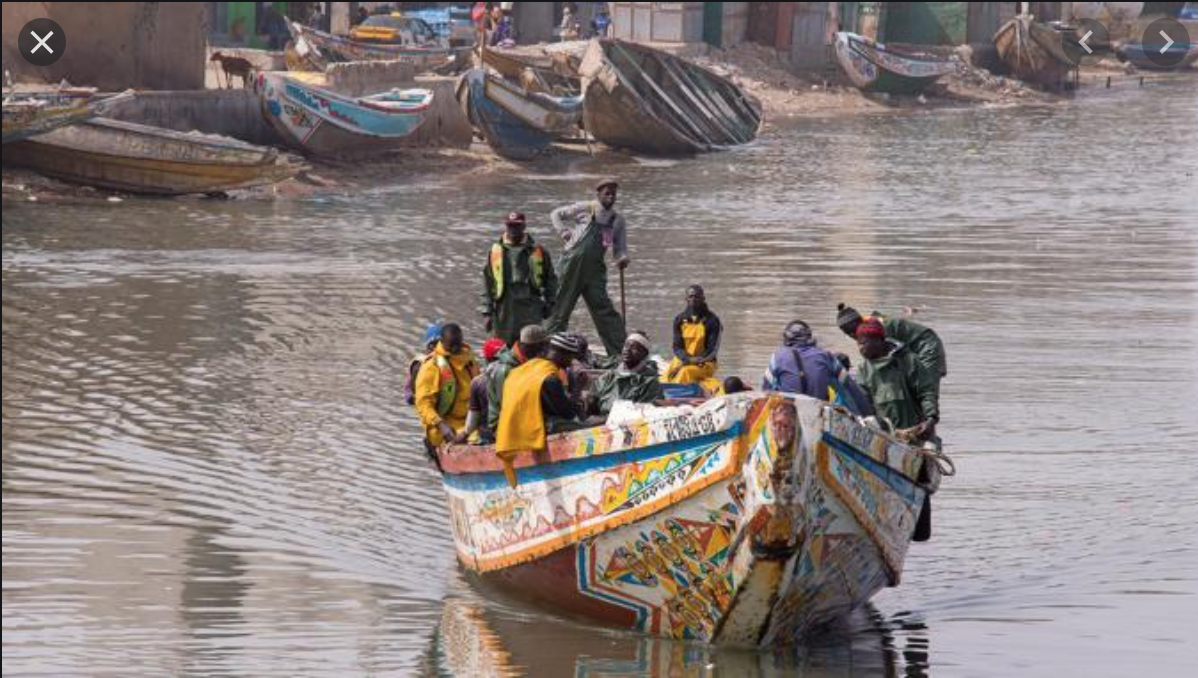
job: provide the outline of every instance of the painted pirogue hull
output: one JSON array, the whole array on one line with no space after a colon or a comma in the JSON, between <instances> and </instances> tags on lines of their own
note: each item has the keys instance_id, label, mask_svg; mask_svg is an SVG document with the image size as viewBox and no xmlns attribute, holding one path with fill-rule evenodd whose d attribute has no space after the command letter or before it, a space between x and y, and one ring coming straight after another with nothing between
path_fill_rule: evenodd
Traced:
<instances>
[{"instance_id":1,"label":"painted pirogue hull","mask_svg":"<svg viewBox=\"0 0 1198 678\"><path fill-rule=\"evenodd\" d=\"M571 134L577 131L582 118L583 101L581 96L567 97L556 97L540 92L530 92L502 78L490 76L486 78L485 94L487 99L493 102L529 126L554 136Z\"/></svg>"},{"instance_id":2,"label":"painted pirogue hull","mask_svg":"<svg viewBox=\"0 0 1198 678\"><path fill-rule=\"evenodd\" d=\"M585 100L584 119L586 129L597 139L609 145L652 154L673 155L715 150L749 142L756 138L761 122L761 106L730 81L675 56L637 44L605 39L591 41L579 67Z\"/></svg>"},{"instance_id":3,"label":"painted pirogue hull","mask_svg":"<svg viewBox=\"0 0 1198 678\"><path fill-rule=\"evenodd\" d=\"M999 56L1015 75L1024 80L1049 89L1063 89L1074 66L1064 51L1062 34L1043 24L1035 22L1026 16L1017 16L1002 26L995 35L995 44Z\"/></svg>"},{"instance_id":4,"label":"painted pirogue hull","mask_svg":"<svg viewBox=\"0 0 1198 678\"><path fill-rule=\"evenodd\" d=\"M361 42L321 31L289 21L289 27L294 44L294 54L288 56L288 67L292 70L310 70L323 71L329 63L360 61L401 61L411 63L419 70L439 70L465 59L469 53L469 48L453 48L438 46L393 45Z\"/></svg>"},{"instance_id":5,"label":"painted pirogue hull","mask_svg":"<svg viewBox=\"0 0 1198 678\"><path fill-rule=\"evenodd\" d=\"M1172 66L1162 66L1155 63L1146 56L1143 44L1128 44L1119 49L1118 54L1121 59L1134 65L1137 69L1159 71L1174 71L1187 69L1198 60L1198 46L1192 46L1185 50L1184 55L1178 63ZM1174 52L1180 52L1179 47L1173 47Z\"/></svg>"},{"instance_id":6,"label":"painted pirogue hull","mask_svg":"<svg viewBox=\"0 0 1198 678\"><path fill-rule=\"evenodd\" d=\"M230 138L183 133L129 122L97 118L5 147L4 159L65 181L127 192L162 195L178 195L194 193L212 193L273 183L296 174L302 168L302 164L290 162L274 149L247 144Z\"/></svg>"},{"instance_id":7,"label":"painted pirogue hull","mask_svg":"<svg viewBox=\"0 0 1198 678\"><path fill-rule=\"evenodd\" d=\"M913 94L921 92L943 75L956 71L956 63L945 59L922 58L898 54L861 36L841 31L836 37L835 53L838 64L849 79L858 89L895 94Z\"/></svg>"},{"instance_id":8,"label":"painted pirogue hull","mask_svg":"<svg viewBox=\"0 0 1198 678\"><path fill-rule=\"evenodd\" d=\"M385 110L367 104L368 98L353 98L344 96L281 73L259 73L255 80L255 87L261 100L264 116L290 145L308 154L325 157L372 154L394 150L423 124L429 108L428 101L405 110Z\"/></svg>"},{"instance_id":9,"label":"painted pirogue hull","mask_svg":"<svg viewBox=\"0 0 1198 678\"><path fill-rule=\"evenodd\" d=\"M848 614L884 586L896 584L926 491L914 481L923 462L919 452L858 424L851 416L803 396L740 394L713 400L686 412L661 410L644 418L555 437L544 454L524 453L514 461L518 485L511 489L491 448L455 446L439 453L459 560L465 568L510 593L595 622L674 638L752 646L784 645L801 639L807 632Z\"/></svg>"},{"instance_id":10,"label":"painted pirogue hull","mask_svg":"<svg viewBox=\"0 0 1198 678\"><path fill-rule=\"evenodd\" d=\"M556 133L539 128L524 120L500 104L500 100L491 98L490 94L507 95L510 88L496 83L496 78L489 76L480 69L473 69L462 76L457 91L458 100L471 124L479 131L490 148L498 155L515 160L528 160L548 150ZM510 105L513 100L504 100Z\"/></svg>"}]
</instances>

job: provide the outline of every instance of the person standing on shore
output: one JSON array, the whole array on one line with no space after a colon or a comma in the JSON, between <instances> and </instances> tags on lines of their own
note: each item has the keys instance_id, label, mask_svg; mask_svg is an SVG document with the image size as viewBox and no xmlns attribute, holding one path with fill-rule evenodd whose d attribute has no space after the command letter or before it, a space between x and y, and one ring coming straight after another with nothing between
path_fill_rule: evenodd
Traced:
<instances>
[{"instance_id":1,"label":"person standing on shore","mask_svg":"<svg viewBox=\"0 0 1198 678\"><path fill-rule=\"evenodd\" d=\"M625 218L613 208L617 200L618 180L606 177L596 185L597 200L577 203L557 208L551 214L552 223L564 243L560 282L555 308L545 328L550 334L566 331L575 306L580 296L584 299L608 356L617 356L622 350L626 336L625 320L616 310L607 292L607 268L604 257L610 249L616 265L622 271L629 265Z\"/></svg>"},{"instance_id":2,"label":"person standing on shore","mask_svg":"<svg viewBox=\"0 0 1198 678\"><path fill-rule=\"evenodd\" d=\"M490 334L503 340L508 346L516 342L523 327L540 324L553 310L557 294L557 280L549 253L526 233L526 221L524 213L512 212L506 218L506 230L499 240L491 244L483 274L482 312L485 317L485 327Z\"/></svg>"}]
</instances>

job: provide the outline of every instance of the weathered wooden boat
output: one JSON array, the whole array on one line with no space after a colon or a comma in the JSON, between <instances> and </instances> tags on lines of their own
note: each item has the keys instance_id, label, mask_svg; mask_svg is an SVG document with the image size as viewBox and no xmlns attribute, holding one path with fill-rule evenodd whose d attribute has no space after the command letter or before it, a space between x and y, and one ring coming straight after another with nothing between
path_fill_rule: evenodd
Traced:
<instances>
[{"instance_id":1,"label":"weathered wooden boat","mask_svg":"<svg viewBox=\"0 0 1198 678\"><path fill-rule=\"evenodd\" d=\"M994 39L999 56L1017 77L1052 90L1063 89L1069 81L1069 75L1075 68L1064 50L1064 34L1044 24L1036 22L1028 15L1019 15L1006 23L996 33Z\"/></svg>"},{"instance_id":2,"label":"weathered wooden boat","mask_svg":"<svg viewBox=\"0 0 1198 678\"><path fill-rule=\"evenodd\" d=\"M3 160L31 168L40 173L69 182L134 193L165 195L207 194L273 183L296 174L304 167L271 148L256 146L223 136L181 132L117 120L95 118L5 147Z\"/></svg>"},{"instance_id":3,"label":"weathered wooden boat","mask_svg":"<svg viewBox=\"0 0 1198 678\"><path fill-rule=\"evenodd\" d=\"M510 81L518 83L526 90L562 96L572 96L580 93L581 85L577 70L578 59L566 53L556 54L531 55L521 52L499 48L488 48L482 51L482 62Z\"/></svg>"},{"instance_id":4,"label":"weathered wooden boat","mask_svg":"<svg viewBox=\"0 0 1198 678\"><path fill-rule=\"evenodd\" d=\"M419 128L426 118L433 93L425 89L392 90L363 97L348 97L320 87L324 80L321 74L258 73L254 85L262 103L264 116L291 145L307 153L322 156L337 156L380 152L392 149Z\"/></svg>"},{"instance_id":5,"label":"weathered wooden boat","mask_svg":"<svg viewBox=\"0 0 1198 678\"><path fill-rule=\"evenodd\" d=\"M564 117L532 102L529 98L521 98L512 92L518 88L495 76L490 76L481 69L472 69L463 75L458 84L457 97L468 119L495 153L503 157L515 160L528 160L548 150L558 132L538 128L507 109L500 101L519 110L527 116L543 115L547 125L550 119L564 121Z\"/></svg>"},{"instance_id":6,"label":"weathered wooden boat","mask_svg":"<svg viewBox=\"0 0 1198 678\"><path fill-rule=\"evenodd\" d=\"M584 127L597 139L609 145L652 154L683 154L715 150L749 142L756 138L762 119L760 105L729 80L680 58L645 46L613 39L591 40L580 66L584 98Z\"/></svg>"},{"instance_id":7,"label":"weathered wooden boat","mask_svg":"<svg viewBox=\"0 0 1198 678\"><path fill-rule=\"evenodd\" d=\"M488 74L486 78L485 93L487 99L497 104L506 111L535 129L557 136L573 135L578 131L583 111L583 99L581 95L569 96L556 96L543 92L529 91L506 79Z\"/></svg>"},{"instance_id":8,"label":"weathered wooden boat","mask_svg":"<svg viewBox=\"0 0 1198 678\"><path fill-rule=\"evenodd\" d=\"M1164 53L1179 57L1179 61L1171 66L1162 66L1149 59L1142 44L1126 44L1117 49L1117 56L1122 61L1130 63L1140 70L1167 71L1182 70L1188 68L1198 60L1198 45L1193 45L1186 48L1178 44L1171 45Z\"/></svg>"},{"instance_id":9,"label":"weathered wooden boat","mask_svg":"<svg viewBox=\"0 0 1198 678\"><path fill-rule=\"evenodd\" d=\"M427 70L450 72L464 68L469 61L470 47L453 48L437 44L425 45L396 45L360 42L349 38L328 33L294 22L288 22L294 53L288 60L289 69L313 70L323 72L329 63L360 61L389 61L396 60L411 63L420 71Z\"/></svg>"},{"instance_id":10,"label":"weathered wooden boat","mask_svg":"<svg viewBox=\"0 0 1198 678\"><path fill-rule=\"evenodd\" d=\"M921 92L942 76L955 72L957 64L950 59L937 58L929 55L904 54L894 48L889 49L867 38L848 32L838 32L836 36L835 51L837 63L853 85L864 91L873 91L894 94L915 94Z\"/></svg>"},{"instance_id":11,"label":"weathered wooden boat","mask_svg":"<svg viewBox=\"0 0 1198 678\"><path fill-rule=\"evenodd\" d=\"M931 452L907 446L824 402L800 396L745 393L716 398L690 408L643 408L603 426L550 437L547 451L519 453L512 461L516 485L509 485L502 463L489 446L445 446L438 452L459 561L468 572L512 595L595 622L673 638L753 646L785 645L799 640L810 631L845 616L885 586L896 586L925 498L940 481L940 467Z\"/></svg>"},{"instance_id":12,"label":"weathered wooden boat","mask_svg":"<svg viewBox=\"0 0 1198 678\"><path fill-rule=\"evenodd\" d=\"M3 143L8 144L26 139L97 116L107 114L123 103L132 100L134 94L130 91L106 97L95 97L95 88L57 88L53 90L5 93L3 103Z\"/></svg>"}]
</instances>

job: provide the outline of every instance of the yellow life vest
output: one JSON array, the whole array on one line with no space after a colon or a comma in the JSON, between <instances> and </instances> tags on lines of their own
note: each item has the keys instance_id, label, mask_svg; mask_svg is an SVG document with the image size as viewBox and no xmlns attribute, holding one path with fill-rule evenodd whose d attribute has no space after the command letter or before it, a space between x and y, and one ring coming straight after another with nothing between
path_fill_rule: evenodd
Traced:
<instances>
[{"instance_id":1,"label":"yellow life vest","mask_svg":"<svg viewBox=\"0 0 1198 678\"><path fill-rule=\"evenodd\" d=\"M503 269L505 260L504 248L501 242L494 242L489 253L489 263L495 285L494 297L497 301L503 297L504 283ZM544 252L539 244L534 244L530 256L531 277L530 282L533 288L538 291L542 290L544 275Z\"/></svg>"},{"instance_id":2,"label":"yellow life vest","mask_svg":"<svg viewBox=\"0 0 1198 678\"><path fill-rule=\"evenodd\" d=\"M704 354L706 350L706 326L703 319L701 318L696 320L684 320L681 324L680 329L683 341L683 346L685 351L689 356L696 357Z\"/></svg>"},{"instance_id":3,"label":"yellow life vest","mask_svg":"<svg viewBox=\"0 0 1198 678\"><path fill-rule=\"evenodd\" d=\"M453 367L448 358L442 355L436 355L435 359L439 374L439 382L437 403L436 408L438 415L444 417L451 411L456 402L458 389L457 380Z\"/></svg>"},{"instance_id":4,"label":"yellow life vest","mask_svg":"<svg viewBox=\"0 0 1198 678\"><path fill-rule=\"evenodd\" d=\"M501 457L508 453L513 454L526 450L543 450L546 445L546 433L541 398L542 386L547 377L554 376L560 378L557 366L545 358L535 358L515 368L507 375L503 386L502 405L496 433L496 451Z\"/></svg>"}]
</instances>

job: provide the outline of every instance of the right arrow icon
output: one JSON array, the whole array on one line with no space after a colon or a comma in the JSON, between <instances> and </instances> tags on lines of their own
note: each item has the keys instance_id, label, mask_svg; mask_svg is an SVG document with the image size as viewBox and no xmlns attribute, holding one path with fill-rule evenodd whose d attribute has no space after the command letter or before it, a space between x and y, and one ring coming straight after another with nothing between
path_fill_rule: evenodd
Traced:
<instances>
[{"instance_id":1,"label":"right arrow icon","mask_svg":"<svg viewBox=\"0 0 1198 678\"><path fill-rule=\"evenodd\" d=\"M1164 30L1160 30L1159 33L1166 41L1165 45L1160 48L1159 53L1163 55L1175 42Z\"/></svg>"}]
</instances>

